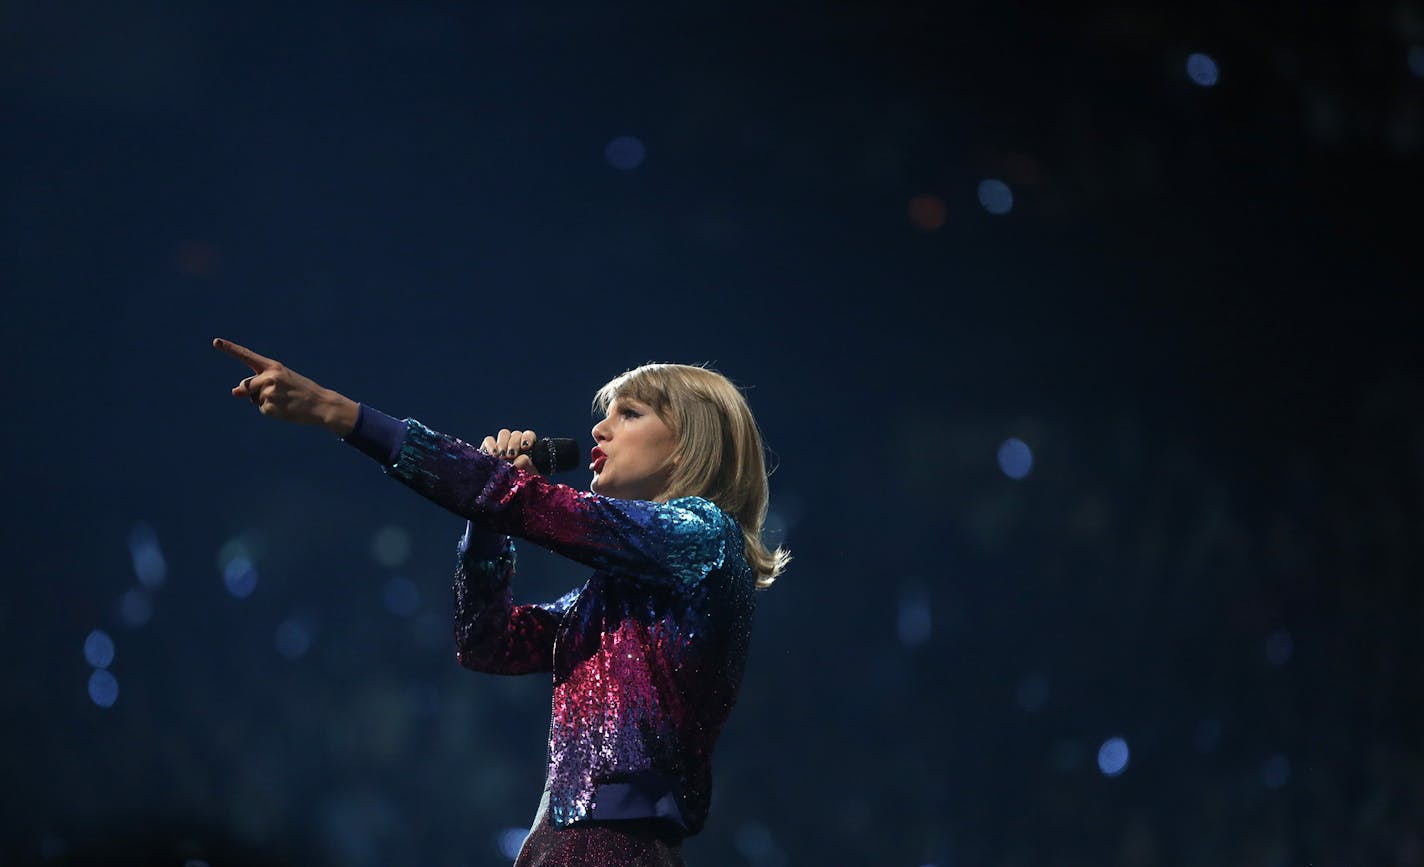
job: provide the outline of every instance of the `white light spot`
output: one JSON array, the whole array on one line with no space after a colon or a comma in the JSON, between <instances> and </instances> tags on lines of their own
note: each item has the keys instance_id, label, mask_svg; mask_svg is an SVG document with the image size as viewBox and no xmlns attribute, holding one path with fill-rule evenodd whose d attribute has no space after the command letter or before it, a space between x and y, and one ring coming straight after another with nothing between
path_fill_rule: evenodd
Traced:
<instances>
[{"instance_id":1,"label":"white light spot","mask_svg":"<svg viewBox=\"0 0 1424 867\"><path fill-rule=\"evenodd\" d=\"M1002 181L995 179L987 179L980 182L978 186L978 201L985 210L991 214L1000 215L1009 213L1013 206L1013 194L1008 185Z\"/></svg>"},{"instance_id":2,"label":"white light spot","mask_svg":"<svg viewBox=\"0 0 1424 867\"><path fill-rule=\"evenodd\" d=\"M225 566L223 572L224 582L229 593L236 598L244 599L250 596L255 589L258 579L257 571L251 562L244 557L234 557Z\"/></svg>"},{"instance_id":3,"label":"white light spot","mask_svg":"<svg viewBox=\"0 0 1424 867\"><path fill-rule=\"evenodd\" d=\"M92 666L98 669L105 669L112 663L115 652L115 645L111 638L105 631L96 629L89 633L84 642L84 653L86 661Z\"/></svg>"},{"instance_id":4,"label":"white light spot","mask_svg":"<svg viewBox=\"0 0 1424 867\"><path fill-rule=\"evenodd\" d=\"M497 847L503 857L512 861L517 858L528 834L528 829L510 828L499 833L497 840Z\"/></svg>"},{"instance_id":5,"label":"white light spot","mask_svg":"<svg viewBox=\"0 0 1424 867\"><path fill-rule=\"evenodd\" d=\"M620 136L610 141L605 150L605 156L609 164L618 169L628 171L636 168L642 164L646 156L646 149L644 145L638 138L630 136Z\"/></svg>"},{"instance_id":6,"label":"white light spot","mask_svg":"<svg viewBox=\"0 0 1424 867\"><path fill-rule=\"evenodd\" d=\"M1123 773L1129 763L1129 750L1125 740L1119 737L1113 737L1103 743L1098 752L1098 765L1101 772L1107 777L1115 777Z\"/></svg>"},{"instance_id":7,"label":"white light spot","mask_svg":"<svg viewBox=\"0 0 1424 867\"><path fill-rule=\"evenodd\" d=\"M1275 754L1268 758L1264 764L1262 771L1262 781L1267 788L1275 790L1284 787L1289 780L1291 773L1291 766L1289 761L1283 754Z\"/></svg>"},{"instance_id":8,"label":"white light spot","mask_svg":"<svg viewBox=\"0 0 1424 867\"><path fill-rule=\"evenodd\" d=\"M96 705L102 708L109 708L116 702L119 690L117 679L109 672L103 669L98 669L91 674L88 684L88 693L91 700Z\"/></svg>"},{"instance_id":9,"label":"white light spot","mask_svg":"<svg viewBox=\"0 0 1424 867\"><path fill-rule=\"evenodd\" d=\"M1204 87L1210 87L1217 84L1219 75L1218 67L1214 59L1204 53L1193 53L1187 57L1186 70L1188 75L1194 83Z\"/></svg>"},{"instance_id":10,"label":"white light spot","mask_svg":"<svg viewBox=\"0 0 1424 867\"><path fill-rule=\"evenodd\" d=\"M904 646L913 647L925 644L932 636L932 617L929 596L922 586L916 585L902 588L900 595L897 620L897 630L899 639Z\"/></svg>"},{"instance_id":11,"label":"white light spot","mask_svg":"<svg viewBox=\"0 0 1424 867\"><path fill-rule=\"evenodd\" d=\"M146 625L151 619L153 612L153 604L151 595L142 588L131 588L120 596L117 607L118 620L126 627L135 628Z\"/></svg>"},{"instance_id":12,"label":"white light spot","mask_svg":"<svg viewBox=\"0 0 1424 867\"><path fill-rule=\"evenodd\" d=\"M408 617L414 614L419 608L419 591L415 584L406 578L398 577L392 577L385 583L384 592L384 600L387 610L398 616Z\"/></svg>"},{"instance_id":13,"label":"white light spot","mask_svg":"<svg viewBox=\"0 0 1424 867\"><path fill-rule=\"evenodd\" d=\"M276 650L284 657L293 661L302 657L308 652L314 641L314 631L310 624L300 617L293 616L286 619L276 629L274 640Z\"/></svg>"},{"instance_id":14,"label":"white light spot","mask_svg":"<svg viewBox=\"0 0 1424 867\"><path fill-rule=\"evenodd\" d=\"M1199 722L1193 734L1193 745L1200 754L1207 754L1213 752L1220 744L1223 732L1221 723L1213 718L1206 718Z\"/></svg>"},{"instance_id":15,"label":"white light spot","mask_svg":"<svg viewBox=\"0 0 1424 867\"><path fill-rule=\"evenodd\" d=\"M1046 681L1040 674L1030 674L1020 679L1016 692L1016 702L1021 709L1028 712L1036 712L1042 709L1048 698L1049 689Z\"/></svg>"},{"instance_id":16,"label":"white light spot","mask_svg":"<svg viewBox=\"0 0 1424 867\"><path fill-rule=\"evenodd\" d=\"M1033 457L1031 449L1025 442L1017 438L1010 438L1003 442L998 451L998 458L999 466L1006 476L1016 480L1025 478L1031 470L1033 465Z\"/></svg>"},{"instance_id":17,"label":"white light spot","mask_svg":"<svg viewBox=\"0 0 1424 867\"><path fill-rule=\"evenodd\" d=\"M412 546L409 533L401 527L387 525L379 528L373 536L371 544L373 557L382 565L393 569L402 566L408 561Z\"/></svg>"},{"instance_id":18,"label":"white light spot","mask_svg":"<svg viewBox=\"0 0 1424 867\"><path fill-rule=\"evenodd\" d=\"M1265 645L1265 655L1270 664L1277 667L1284 665L1291 658L1293 651L1293 641L1289 632L1283 628L1275 631L1267 639Z\"/></svg>"},{"instance_id":19,"label":"white light spot","mask_svg":"<svg viewBox=\"0 0 1424 867\"><path fill-rule=\"evenodd\" d=\"M152 527L146 523L140 523L132 527L128 535L128 542L135 575L145 587L156 588L162 584L166 576L166 564L157 540L156 534Z\"/></svg>"}]
</instances>

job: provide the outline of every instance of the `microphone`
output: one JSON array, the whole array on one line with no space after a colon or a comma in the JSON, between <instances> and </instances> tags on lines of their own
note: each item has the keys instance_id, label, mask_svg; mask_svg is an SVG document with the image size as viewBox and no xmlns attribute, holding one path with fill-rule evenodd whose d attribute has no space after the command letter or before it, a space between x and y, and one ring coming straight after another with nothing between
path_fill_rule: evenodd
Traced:
<instances>
[{"instance_id":1,"label":"microphone","mask_svg":"<svg viewBox=\"0 0 1424 867\"><path fill-rule=\"evenodd\" d=\"M578 444L573 438L537 438L529 454L532 462L541 474L548 475L555 473L566 472L579 468L581 462Z\"/></svg>"}]
</instances>

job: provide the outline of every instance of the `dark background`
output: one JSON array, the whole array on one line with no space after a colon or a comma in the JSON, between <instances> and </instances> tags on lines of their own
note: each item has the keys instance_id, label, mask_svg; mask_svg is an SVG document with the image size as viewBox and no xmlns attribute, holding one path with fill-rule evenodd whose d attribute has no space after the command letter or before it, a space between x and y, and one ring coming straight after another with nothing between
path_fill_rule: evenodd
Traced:
<instances>
[{"instance_id":1,"label":"dark background","mask_svg":"<svg viewBox=\"0 0 1424 867\"><path fill-rule=\"evenodd\" d=\"M760 603L744 692L718 747L710 823L684 847L689 865L1414 865L1424 863L1424 751L1420 714L1424 449L1420 323L1424 9L1416 2L1338 4L605 4L7 2L0 9L3 345L7 578L0 613L4 677L0 863L500 865L532 820L542 784L550 683L472 674L454 662L449 591L462 520L412 495L325 431L267 420L228 390L250 371L210 347L216 335L244 344L356 399L470 440L512 425L591 443L591 394L615 373L647 361L707 362L745 388L776 465L768 534L797 558ZM550 600L584 580L581 568L525 545L516 599ZM1032 471L1012 479L995 456L1010 437L1032 449ZM977 192L986 179L1008 185L1012 210L992 214ZM90 696L97 658L120 688L109 707ZM1187 74L1194 52L1216 63L1214 87ZM621 163L620 136L637 138L644 157Z\"/></svg>"}]
</instances>

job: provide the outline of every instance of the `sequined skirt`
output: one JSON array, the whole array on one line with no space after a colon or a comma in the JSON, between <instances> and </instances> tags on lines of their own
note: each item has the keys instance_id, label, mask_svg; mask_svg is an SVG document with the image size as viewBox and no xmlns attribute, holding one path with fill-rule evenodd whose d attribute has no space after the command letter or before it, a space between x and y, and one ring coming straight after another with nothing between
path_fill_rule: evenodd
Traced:
<instances>
[{"instance_id":1,"label":"sequined skirt","mask_svg":"<svg viewBox=\"0 0 1424 867\"><path fill-rule=\"evenodd\" d=\"M656 819L641 820L585 821L566 828L558 828L549 821L549 795L546 789L534 822L513 867L647 867L684 867L681 852L681 833L671 823Z\"/></svg>"}]
</instances>

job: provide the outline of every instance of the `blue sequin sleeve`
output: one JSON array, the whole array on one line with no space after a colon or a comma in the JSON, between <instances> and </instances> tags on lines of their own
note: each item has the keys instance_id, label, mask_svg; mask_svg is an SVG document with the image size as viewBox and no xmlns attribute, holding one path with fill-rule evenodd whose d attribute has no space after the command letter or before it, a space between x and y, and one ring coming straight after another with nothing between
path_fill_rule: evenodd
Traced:
<instances>
[{"instance_id":1,"label":"blue sequin sleeve","mask_svg":"<svg viewBox=\"0 0 1424 867\"><path fill-rule=\"evenodd\" d=\"M596 569L614 572L634 580L677 590L692 590L712 571L720 567L726 557L726 516L714 503L699 497L676 498L665 503L611 498L551 482L540 475L528 473L457 438L434 431L414 419L406 419L407 429L396 462L383 468L385 473L446 509L490 530L522 538ZM499 586L499 567L495 567L488 586Z\"/></svg>"},{"instance_id":2,"label":"blue sequin sleeve","mask_svg":"<svg viewBox=\"0 0 1424 867\"><path fill-rule=\"evenodd\" d=\"M476 671L512 675L552 671L552 657L555 633L559 620L577 598L579 590L572 591L553 603L513 605L510 577L514 574L517 559L515 546L508 536L496 541L497 551L489 557L488 545L469 545L470 535L481 532L472 527L459 546L454 582L454 617L457 659L462 666Z\"/></svg>"}]
</instances>

